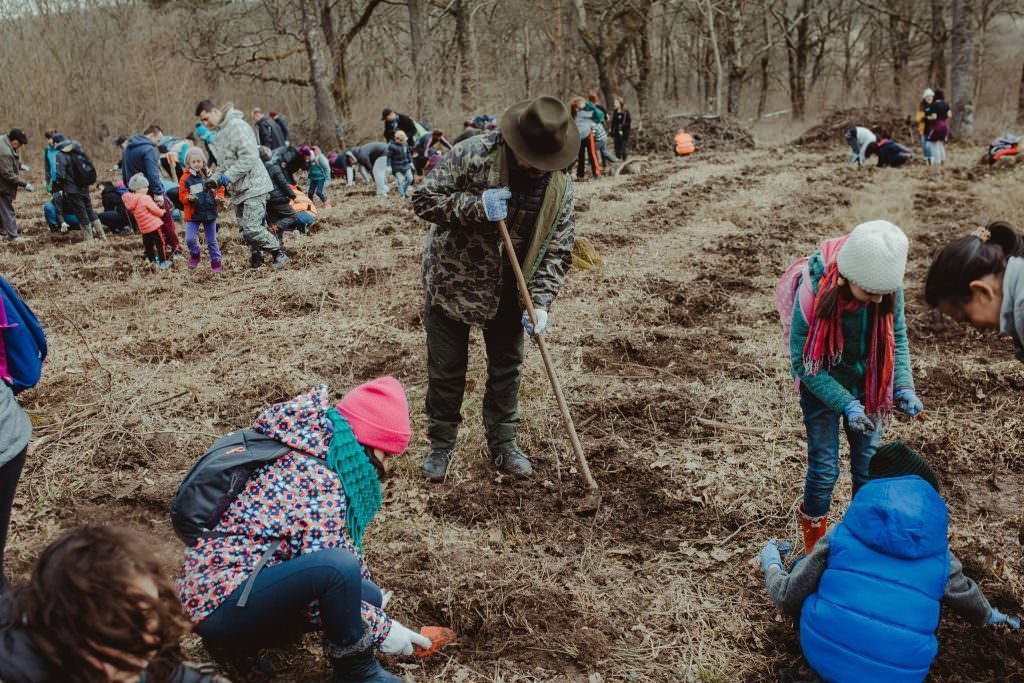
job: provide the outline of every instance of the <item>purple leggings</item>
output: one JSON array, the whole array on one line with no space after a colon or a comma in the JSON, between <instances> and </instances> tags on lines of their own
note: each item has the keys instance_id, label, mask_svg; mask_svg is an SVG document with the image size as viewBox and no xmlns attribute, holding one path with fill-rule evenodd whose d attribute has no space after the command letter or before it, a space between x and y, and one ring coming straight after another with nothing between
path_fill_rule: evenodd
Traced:
<instances>
[{"instance_id":1,"label":"purple leggings","mask_svg":"<svg viewBox=\"0 0 1024 683\"><path fill-rule=\"evenodd\" d=\"M198 232L201 224L204 230L205 239L209 252L211 261L221 261L221 254L217 238L217 225L216 220L212 220L201 223L190 221L186 223L186 244L191 256L198 256L201 252L198 240Z\"/></svg>"}]
</instances>

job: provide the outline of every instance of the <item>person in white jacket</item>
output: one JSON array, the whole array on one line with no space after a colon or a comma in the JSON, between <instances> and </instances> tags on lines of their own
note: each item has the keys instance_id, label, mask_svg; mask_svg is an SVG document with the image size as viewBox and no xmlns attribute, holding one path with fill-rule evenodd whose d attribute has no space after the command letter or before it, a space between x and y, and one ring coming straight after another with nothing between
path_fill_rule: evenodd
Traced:
<instances>
[{"instance_id":1,"label":"person in white jacket","mask_svg":"<svg viewBox=\"0 0 1024 683\"><path fill-rule=\"evenodd\" d=\"M865 155L868 145L877 141L877 136L870 130L864 127L859 126L848 129L846 133L846 139L851 149L848 161L851 165L855 164L859 167L863 167L865 163Z\"/></svg>"}]
</instances>

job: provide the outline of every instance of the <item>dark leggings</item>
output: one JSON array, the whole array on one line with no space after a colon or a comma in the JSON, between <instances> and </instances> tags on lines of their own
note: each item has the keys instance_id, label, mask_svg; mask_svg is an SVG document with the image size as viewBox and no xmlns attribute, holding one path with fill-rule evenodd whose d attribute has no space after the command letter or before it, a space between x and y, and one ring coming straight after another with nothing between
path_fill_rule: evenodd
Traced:
<instances>
[{"instance_id":1,"label":"dark leggings","mask_svg":"<svg viewBox=\"0 0 1024 683\"><path fill-rule=\"evenodd\" d=\"M578 155L576 175L578 179L583 179L585 175L586 162L589 160L591 170L595 178L600 175L599 165L595 153L595 149L593 145L593 134L591 133L588 137L582 138Z\"/></svg>"},{"instance_id":2,"label":"dark leggings","mask_svg":"<svg viewBox=\"0 0 1024 683\"><path fill-rule=\"evenodd\" d=\"M4 554L16 488L22 472L27 453L27 446L17 456L0 468L0 593L5 592L8 586L7 580L3 570L4 562Z\"/></svg>"},{"instance_id":3,"label":"dark leggings","mask_svg":"<svg viewBox=\"0 0 1024 683\"><path fill-rule=\"evenodd\" d=\"M242 609L236 606L244 587L239 587L212 613L195 628L196 632L205 639L214 643L230 645L268 646L281 641L282 636L299 634L315 629L305 617L308 606L316 600L319 605L321 627L326 639L335 646L344 647L357 643L364 635L361 610L363 600L379 606L382 598L380 590L373 584L362 579L358 560L350 552L339 549L330 549L303 555L262 570L255 581L247 603Z\"/></svg>"},{"instance_id":4,"label":"dark leggings","mask_svg":"<svg viewBox=\"0 0 1024 683\"><path fill-rule=\"evenodd\" d=\"M167 250L162 231L158 229L142 235L146 260L152 263L160 263L167 260Z\"/></svg>"}]
</instances>

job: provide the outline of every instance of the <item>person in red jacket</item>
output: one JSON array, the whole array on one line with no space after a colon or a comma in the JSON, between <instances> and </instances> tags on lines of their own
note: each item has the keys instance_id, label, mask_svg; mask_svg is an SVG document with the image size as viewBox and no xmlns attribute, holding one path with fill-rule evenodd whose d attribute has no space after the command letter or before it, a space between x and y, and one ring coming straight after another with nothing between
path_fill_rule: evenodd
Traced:
<instances>
[{"instance_id":1,"label":"person in red jacket","mask_svg":"<svg viewBox=\"0 0 1024 683\"><path fill-rule=\"evenodd\" d=\"M174 263L167 258L167 246L161 229L164 223L164 209L158 206L149 192L149 182L144 174L138 173L130 178L128 185L129 191L122 196L122 202L134 219L143 239L146 260L161 269L171 268Z\"/></svg>"},{"instance_id":2,"label":"person in red jacket","mask_svg":"<svg viewBox=\"0 0 1024 683\"><path fill-rule=\"evenodd\" d=\"M414 647L431 648L431 639L403 625L383 611L387 600L372 580L363 555L363 533L381 506L381 480L390 472L394 457L406 450L410 439L410 422L405 392L395 378L383 377L355 388L332 407L326 385L320 385L287 402L271 406L253 424L254 429L293 450L255 471L222 515L211 534L187 550L178 582L178 595L197 632L214 649L243 656L255 648L277 644L287 637L314 630L322 632L325 653L334 668L334 681L348 683L401 683L378 663L373 654L374 644L385 654L412 655Z\"/></svg>"}]
</instances>

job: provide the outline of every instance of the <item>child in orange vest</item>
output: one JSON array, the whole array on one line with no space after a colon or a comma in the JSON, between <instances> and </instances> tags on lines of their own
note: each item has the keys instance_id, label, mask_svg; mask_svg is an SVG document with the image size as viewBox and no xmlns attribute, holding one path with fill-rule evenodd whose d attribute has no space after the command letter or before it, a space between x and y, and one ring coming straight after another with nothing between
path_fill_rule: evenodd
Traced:
<instances>
[{"instance_id":1,"label":"child in orange vest","mask_svg":"<svg viewBox=\"0 0 1024 683\"><path fill-rule=\"evenodd\" d=\"M166 257L166 247L161 229L163 222L164 209L159 208L149 193L149 183L144 174L138 173L130 178L128 186L129 191L122 196L123 203L134 219L143 238L146 260L161 269L171 268L174 264Z\"/></svg>"}]
</instances>

